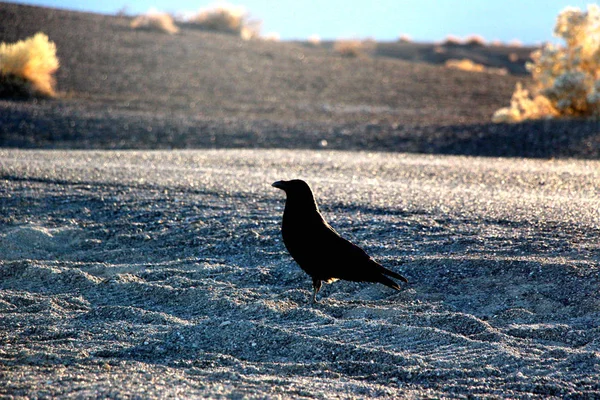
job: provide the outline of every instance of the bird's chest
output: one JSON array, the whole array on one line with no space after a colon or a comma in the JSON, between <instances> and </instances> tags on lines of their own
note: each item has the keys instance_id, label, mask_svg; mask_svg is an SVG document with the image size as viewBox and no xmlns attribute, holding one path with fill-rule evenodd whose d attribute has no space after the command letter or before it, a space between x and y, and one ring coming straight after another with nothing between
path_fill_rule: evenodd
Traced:
<instances>
[{"instance_id":1,"label":"bird's chest","mask_svg":"<svg viewBox=\"0 0 600 400\"><path fill-rule=\"evenodd\" d=\"M326 255L325 248L325 239L323 231L323 226L321 221L316 221L308 217L303 218L284 216L282 226L282 233L284 244L294 259L302 265L303 262L312 262Z\"/></svg>"}]
</instances>

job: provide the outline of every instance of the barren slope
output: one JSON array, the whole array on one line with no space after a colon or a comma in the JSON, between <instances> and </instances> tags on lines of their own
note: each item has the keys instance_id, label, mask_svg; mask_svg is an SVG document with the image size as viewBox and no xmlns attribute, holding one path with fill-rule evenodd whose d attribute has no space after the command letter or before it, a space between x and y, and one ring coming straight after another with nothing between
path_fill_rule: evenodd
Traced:
<instances>
[{"instance_id":1,"label":"barren slope","mask_svg":"<svg viewBox=\"0 0 600 400\"><path fill-rule=\"evenodd\" d=\"M0 237L0 393L24 396L163 397L219 396L331 398L336 397L464 397L468 395L508 397L599 397L598 376L600 366L599 269L599 162L521 160L335 152L220 150L179 152L57 152L0 151L0 206L3 210ZM377 260L407 276L411 282L399 294L381 285L341 282L325 286L321 305L311 305L311 281L293 262L281 243L279 226L284 202L281 192L269 186L272 180L302 176L312 184L327 219L343 234L365 247Z\"/></svg>"},{"instance_id":2,"label":"barren slope","mask_svg":"<svg viewBox=\"0 0 600 400\"><path fill-rule=\"evenodd\" d=\"M130 30L128 18L81 13L0 3L0 41L12 42L42 30L56 43L62 66L57 75L59 88L64 94L61 99L37 103L0 101L0 147L84 148L166 148L253 147L359 149L429 153L546 157L599 157L600 151L598 122L533 123L510 126L490 124L490 117L495 110L508 104L515 83L527 77L502 76L456 71L431 64L400 60L431 59L419 45L379 44L376 57L344 58L324 48L314 48L297 43L245 42L236 37L205 32L186 27L177 35ZM512 49L465 48L448 48L448 54L464 52L481 63L484 58L493 66Z\"/></svg>"}]
</instances>

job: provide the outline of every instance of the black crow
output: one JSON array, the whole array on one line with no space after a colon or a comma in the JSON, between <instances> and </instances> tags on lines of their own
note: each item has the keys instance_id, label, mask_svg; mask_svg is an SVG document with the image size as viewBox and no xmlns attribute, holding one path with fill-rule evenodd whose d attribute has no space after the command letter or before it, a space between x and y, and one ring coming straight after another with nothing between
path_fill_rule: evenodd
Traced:
<instances>
[{"instance_id":1,"label":"black crow","mask_svg":"<svg viewBox=\"0 0 600 400\"><path fill-rule=\"evenodd\" d=\"M283 241L290 254L302 269L312 277L314 293L313 298L314 303L323 282L330 283L340 279L351 281L381 283L393 289L400 290L399 285L387 276L408 282L406 278L399 274L387 269L375 261L362 249L342 237L325 221L320 213L312 192L307 182L296 180L274 182L271 186L284 190L287 196L283 217L282 228Z\"/></svg>"}]
</instances>

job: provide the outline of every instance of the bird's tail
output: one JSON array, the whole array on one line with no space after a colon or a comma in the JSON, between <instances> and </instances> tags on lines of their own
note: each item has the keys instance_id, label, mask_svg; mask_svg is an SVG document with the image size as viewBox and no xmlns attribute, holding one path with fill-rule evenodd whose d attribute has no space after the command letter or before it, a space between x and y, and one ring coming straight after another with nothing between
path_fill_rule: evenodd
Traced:
<instances>
[{"instance_id":1,"label":"bird's tail","mask_svg":"<svg viewBox=\"0 0 600 400\"><path fill-rule=\"evenodd\" d=\"M372 261L376 264L377 264L379 270L381 274L389 276L400 280L406 283L408 283L408 279L401 275L384 267L380 264L373 260L370 261ZM380 282L384 284L386 283L382 282Z\"/></svg>"},{"instance_id":2,"label":"bird's tail","mask_svg":"<svg viewBox=\"0 0 600 400\"><path fill-rule=\"evenodd\" d=\"M401 275L385 268L384 269L383 274L400 280L406 283L408 283L408 279Z\"/></svg>"},{"instance_id":3,"label":"bird's tail","mask_svg":"<svg viewBox=\"0 0 600 400\"><path fill-rule=\"evenodd\" d=\"M400 287L397 283L383 275L380 275L378 278L378 282L383 284L398 291L402 289Z\"/></svg>"}]
</instances>

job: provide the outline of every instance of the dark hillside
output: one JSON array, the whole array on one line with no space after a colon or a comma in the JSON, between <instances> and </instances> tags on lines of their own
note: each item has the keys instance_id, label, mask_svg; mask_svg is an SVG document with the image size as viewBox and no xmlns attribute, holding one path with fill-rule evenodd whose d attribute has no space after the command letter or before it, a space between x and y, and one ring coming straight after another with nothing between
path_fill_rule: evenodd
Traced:
<instances>
[{"instance_id":1,"label":"dark hillside","mask_svg":"<svg viewBox=\"0 0 600 400\"><path fill-rule=\"evenodd\" d=\"M497 109L507 105L516 82L527 78L450 70L440 66L400 60L398 56L345 58L323 48L311 48L299 43L244 41L234 36L204 32L186 26L176 35L129 29L130 18L0 3L0 41L13 42L41 31L56 43L61 66L57 74L57 88L62 94L59 99L37 103L1 101L0 147L113 148L252 147L333 148L452 153L457 154L555 156L571 155L597 157L597 124L574 123L575 132L565 136L566 127L535 123L528 127L500 126L489 124L491 114ZM539 137L540 133L553 136L549 142ZM566 145L554 148L557 141Z\"/></svg>"}]
</instances>

